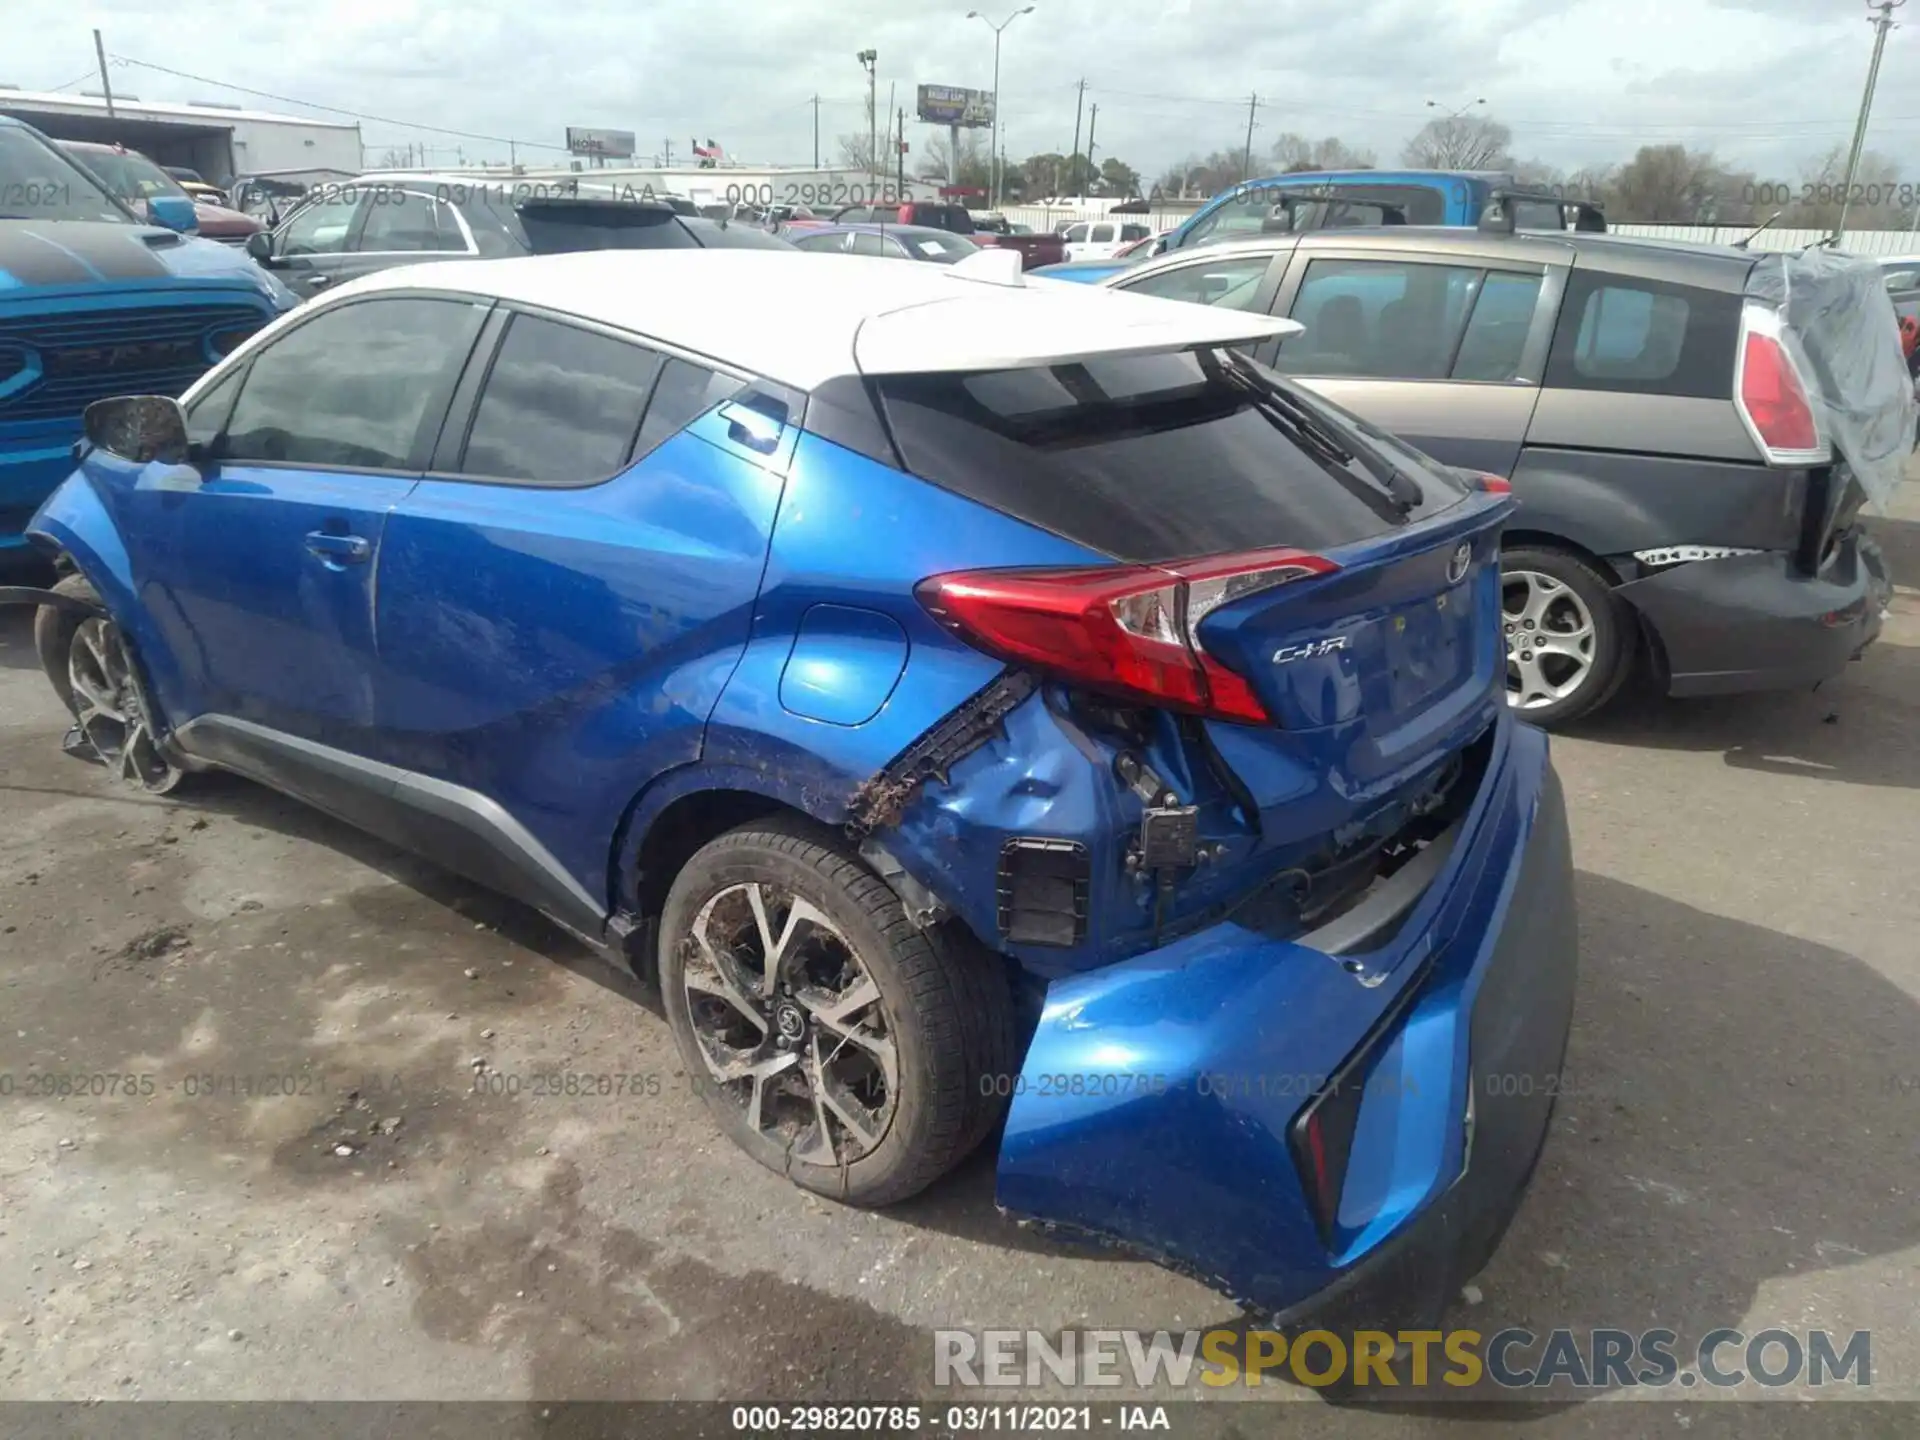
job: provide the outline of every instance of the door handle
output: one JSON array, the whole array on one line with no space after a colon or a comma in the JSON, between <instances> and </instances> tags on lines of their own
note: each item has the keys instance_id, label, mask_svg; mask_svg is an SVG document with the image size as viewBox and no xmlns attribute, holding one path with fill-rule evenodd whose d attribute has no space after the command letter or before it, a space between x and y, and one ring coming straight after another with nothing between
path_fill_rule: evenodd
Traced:
<instances>
[{"instance_id":1,"label":"door handle","mask_svg":"<svg viewBox=\"0 0 1920 1440\"><path fill-rule=\"evenodd\" d=\"M306 549L332 563L364 563L370 558L371 543L364 537L323 532L309 532L305 538Z\"/></svg>"},{"instance_id":2,"label":"door handle","mask_svg":"<svg viewBox=\"0 0 1920 1440\"><path fill-rule=\"evenodd\" d=\"M306 278L305 283L309 289L320 289L331 283L332 275L327 273L319 273Z\"/></svg>"}]
</instances>

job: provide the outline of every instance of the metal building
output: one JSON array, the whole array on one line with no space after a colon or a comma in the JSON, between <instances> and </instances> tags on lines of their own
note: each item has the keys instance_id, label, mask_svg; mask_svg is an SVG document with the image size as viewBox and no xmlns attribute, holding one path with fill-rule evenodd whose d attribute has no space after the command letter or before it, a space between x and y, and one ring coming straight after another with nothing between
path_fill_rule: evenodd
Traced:
<instances>
[{"instance_id":1,"label":"metal building","mask_svg":"<svg viewBox=\"0 0 1920 1440\"><path fill-rule=\"evenodd\" d=\"M193 168L212 184L225 186L237 176L267 174L308 181L356 175L364 168L359 124L315 120L210 103L143 102L136 96L115 94L111 114L104 96L31 92L0 85L0 114L16 117L56 139L124 144L161 164Z\"/></svg>"}]
</instances>

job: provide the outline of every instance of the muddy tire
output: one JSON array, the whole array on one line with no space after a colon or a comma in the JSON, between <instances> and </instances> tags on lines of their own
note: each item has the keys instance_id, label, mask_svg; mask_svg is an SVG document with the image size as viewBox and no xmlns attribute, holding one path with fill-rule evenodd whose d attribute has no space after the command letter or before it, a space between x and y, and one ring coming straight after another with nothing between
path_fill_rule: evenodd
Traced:
<instances>
[{"instance_id":1,"label":"muddy tire","mask_svg":"<svg viewBox=\"0 0 1920 1440\"><path fill-rule=\"evenodd\" d=\"M35 615L34 638L39 661L54 691L75 719L76 726L91 751L123 784L148 794L165 795L177 787L185 774L164 755L154 732L150 708L138 676L131 644L110 617L89 617L63 608L42 605ZM95 605L101 604L97 591L83 576L70 575L51 587L56 593Z\"/></svg>"},{"instance_id":2,"label":"muddy tire","mask_svg":"<svg viewBox=\"0 0 1920 1440\"><path fill-rule=\"evenodd\" d=\"M1589 561L1570 552L1543 546L1512 546L1502 552L1502 628L1507 651L1507 699L1519 718L1549 729L1586 716L1612 698L1631 669L1634 636L1631 623L1608 578Z\"/></svg>"},{"instance_id":3,"label":"muddy tire","mask_svg":"<svg viewBox=\"0 0 1920 1440\"><path fill-rule=\"evenodd\" d=\"M717 838L690 858L670 887L660 927L659 968L665 1011L692 1083L729 1137L756 1160L810 1190L861 1206L882 1206L913 1196L951 1169L994 1127L1007 1103L993 1094L1015 1060L1014 1022L1004 962L948 928L916 930L893 889L819 828L797 820L757 822Z\"/></svg>"}]
</instances>

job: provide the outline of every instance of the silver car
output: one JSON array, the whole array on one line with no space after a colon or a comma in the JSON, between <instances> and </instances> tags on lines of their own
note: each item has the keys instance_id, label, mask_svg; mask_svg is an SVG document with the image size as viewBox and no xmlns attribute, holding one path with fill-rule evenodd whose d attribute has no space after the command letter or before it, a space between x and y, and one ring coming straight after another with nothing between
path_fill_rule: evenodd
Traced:
<instances>
[{"instance_id":1,"label":"silver car","mask_svg":"<svg viewBox=\"0 0 1920 1440\"><path fill-rule=\"evenodd\" d=\"M1878 548L1855 523L1865 495L1813 419L1780 409L1802 345L1748 289L1758 253L1590 233L1540 234L1392 226L1289 234L1173 252L1100 282L1115 290L1292 316L1306 333L1264 344L1255 356L1438 460L1508 480L1522 505L1506 536L1504 555L1509 700L1537 724L1567 722L1603 704L1640 659L1673 696L1815 685L1835 674L1877 637L1889 586ZM1889 323L1876 292L1845 323L1865 332Z\"/></svg>"}]
</instances>

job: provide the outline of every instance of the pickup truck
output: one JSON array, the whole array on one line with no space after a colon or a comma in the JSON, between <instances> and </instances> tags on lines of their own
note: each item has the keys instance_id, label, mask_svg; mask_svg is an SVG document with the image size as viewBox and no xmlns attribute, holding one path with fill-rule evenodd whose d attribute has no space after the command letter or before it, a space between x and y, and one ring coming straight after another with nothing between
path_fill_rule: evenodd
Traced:
<instances>
[{"instance_id":1,"label":"pickup truck","mask_svg":"<svg viewBox=\"0 0 1920 1440\"><path fill-rule=\"evenodd\" d=\"M853 204L835 213L829 224L859 224L868 223L927 226L963 235L982 247L1011 250L1021 254L1023 271L1065 263L1070 253L1059 235L1030 233L1022 234L1007 230L979 228L965 206L952 203L907 202L898 204Z\"/></svg>"},{"instance_id":2,"label":"pickup truck","mask_svg":"<svg viewBox=\"0 0 1920 1440\"><path fill-rule=\"evenodd\" d=\"M82 432L82 413L93 400L123 394L177 395L241 341L298 302L289 290L237 249L143 220L36 129L0 115L0 567L30 558L23 533L37 508L73 468L71 448ZM192 202L181 196L182 216L165 216L183 226L192 223Z\"/></svg>"},{"instance_id":3,"label":"pickup truck","mask_svg":"<svg viewBox=\"0 0 1920 1440\"><path fill-rule=\"evenodd\" d=\"M1251 239L1269 233L1390 224L1425 226L1475 226L1495 198L1503 197L1513 210L1517 230L1606 230L1599 208L1584 201L1571 201L1548 189L1520 185L1510 173L1425 170L1387 171L1351 170L1295 173L1249 181L1222 193L1161 239L1123 259L1087 260L1045 269L1047 277L1093 284L1130 265L1173 250L1217 241Z\"/></svg>"}]
</instances>

